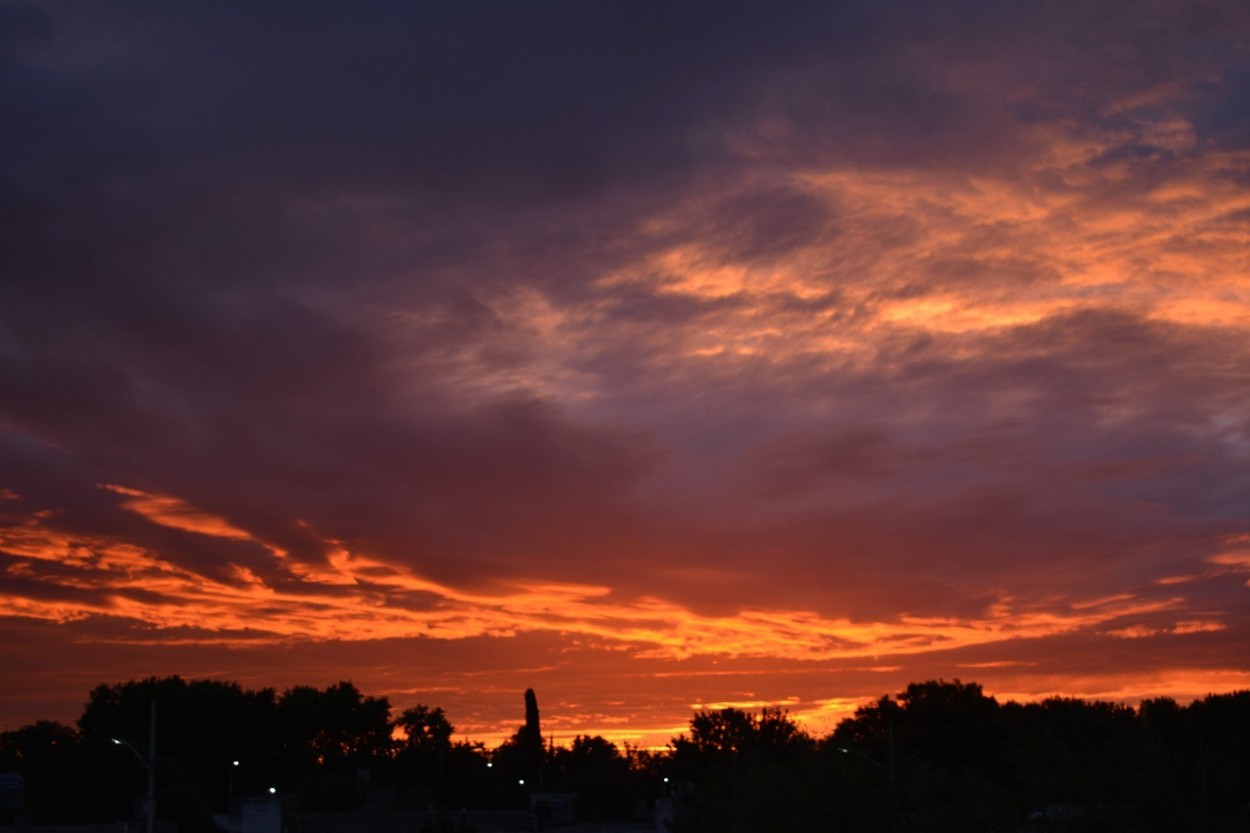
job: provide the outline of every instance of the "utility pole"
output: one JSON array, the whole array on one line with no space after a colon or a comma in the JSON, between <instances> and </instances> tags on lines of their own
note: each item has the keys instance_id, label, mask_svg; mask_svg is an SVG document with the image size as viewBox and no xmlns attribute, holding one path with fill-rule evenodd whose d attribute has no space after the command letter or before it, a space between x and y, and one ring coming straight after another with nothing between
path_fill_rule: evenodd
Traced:
<instances>
[{"instance_id":1,"label":"utility pole","mask_svg":"<svg viewBox=\"0 0 1250 833\"><path fill-rule=\"evenodd\" d=\"M150 722L148 760L147 809L146 827L147 833L153 833L156 808L155 789L156 733L156 699L151 699L150 704Z\"/></svg>"},{"instance_id":2,"label":"utility pole","mask_svg":"<svg viewBox=\"0 0 1250 833\"><path fill-rule=\"evenodd\" d=\"M888 731L888 759L889 763L888 768L888 772L890 784L894 785L896 781L896 763L895 746L894 723L892 716L888 721L887 727Z\"/></svg>"}]
</instances>

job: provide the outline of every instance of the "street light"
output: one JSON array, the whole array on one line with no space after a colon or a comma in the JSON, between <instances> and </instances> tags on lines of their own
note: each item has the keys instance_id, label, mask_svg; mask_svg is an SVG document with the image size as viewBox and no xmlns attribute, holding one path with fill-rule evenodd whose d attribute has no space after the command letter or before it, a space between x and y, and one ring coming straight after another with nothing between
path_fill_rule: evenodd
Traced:
<instances>
[{"instance_id":1,"label":"street light","mask_svg":"<svg viewBox=\"0 0 1250 833\"><path fill-rule=\"evenodd\" d=\"M150 702L150 718L148 756L144 758L133 745L123 739L111 738L113 744L127 747L143 765L147 773L146 820L146 833L153 833L156 807L155 796L156 726L156 702L153 698Z\"/></svg>"},{"instance_id":2,"label":"street light","mask_svg":"<svg viewBox=\"0 0 1250 833\"><path fill-rule=\"evenodd\" d=\"M873 766L881 770L887 774L891 785L895 780L895 773L893 765L893 756L891 756L890 765L887 766L861 750L840 746L836 749L843 754L849 754L854 753Z\"/></svg>"},{"instance_id":3,"label":"street light","mask_svg":"<svg viewBox=\"0 0 1250 833\"><path fill-rule=\"evenodd\" d=\"M145 800L146 833L152 833L154 826L155 804L154 788L155 778L154 768L150 762L143 757L133 745L123 739L111 738L112 742L116 745L123 746L129 750L143 766L147 774L147 792Z\"/></svg>"}]
</instances>

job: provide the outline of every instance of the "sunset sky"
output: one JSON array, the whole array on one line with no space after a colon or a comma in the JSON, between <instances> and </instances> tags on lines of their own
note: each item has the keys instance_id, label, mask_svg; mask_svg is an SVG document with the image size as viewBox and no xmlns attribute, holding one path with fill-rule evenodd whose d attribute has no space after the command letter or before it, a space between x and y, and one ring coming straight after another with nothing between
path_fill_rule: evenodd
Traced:
<instances>
[{"instance_id":1,"label":"sunset sky","mask_svg":"<svg viewBox=\"0 0 1250 833\"><path fill-rule=\"evenodd\" d=\"M536 689L546 733L663 744L701 707L779 705L821 734L860 703L928 678L975 680L1000 699L1193 697L1250 687L1250 4L1240 0L1005 2L706 2L127 3L4 1L0 18L0 730L43 718L73 722L95 684L174 674L281 688L349 681L395 706L441 705L462 735L493 742L523 723L523 690Z\"/></svg>"}]
</instances>

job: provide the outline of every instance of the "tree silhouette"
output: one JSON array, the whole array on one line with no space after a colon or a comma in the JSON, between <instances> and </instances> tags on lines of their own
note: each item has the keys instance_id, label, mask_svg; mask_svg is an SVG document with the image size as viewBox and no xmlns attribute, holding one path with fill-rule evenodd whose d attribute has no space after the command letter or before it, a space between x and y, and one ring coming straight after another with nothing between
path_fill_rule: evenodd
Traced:
<instances>
[{"instance_id":1,"label":"tree silhouette","mask_svg":"<svg viewBox=\"0 0 1250 833\"><path fill-rule=\"evenodd\" d=\"M552 762L557 788L577 793L577 815L584 819L608 819L628 816L633 810L633 793L631 781L630 762L615 745L600 736L579 736L575 737L568 749L556 749Z\"/></svg>"},{"instance_id":2,"label":"tree silhouette","mask_svg":"<svg viewBox=\"0 0 1250 833\"><path fill-rule=\"evenodd\" d=\"M676 821L679 831L719 830L728 831L827 829L824 807L811 799L822 792L814 763L815 741L782 710L767 707L758 715L732 708L725 709L699 712L690 721L690 735L673 739L673 771L677 780L681 811Z\"/></svg>"},{"instance_id":3,"label":"tree silhouette","mask_svg":"<svg viewBox=\"0 0 1250 833\"><path fill-rule=\"evenodd\" d=\"M18 771L25 777L25 803L27 818L33 823L86 823L107 820L129 811L129 800L116 801L116 796L126 796L126 778L114 767L111 771L95 772L105 756L93 756L82 742L81 735L73 728L55 721L39 720L18 729L0 733L0 771ZM95 752L107 752L103 747L96 747ZM109 794L109 789L116 789L116 795ZM15 815L8 822L17 820Z\"/></svg>"},{"instance_id":4,"label":"tree silhouette","mask_svg":"<svg viewBox=\"0 0 1250 833\"><path fill-rule=\"evenodd\" d=\"M395 724L404 735L398 746L395 760L398 785L406 794L408 802L419 806L437 802L441 806L445 801L448 761L452 748L451 738L455 728L448 722L442 708L419 704L406 710L396 719Z\"/></svg>"},{"instance_id":5,"label":"tree silhouette","mask_svg":"<svg viewBox=\"0 0 1250 833\"><path fill-rule=\"evenodd\" d=\"M518 744L533 784L541 788L545 750L540 724L539 711L535 693L532 688L527 688L524 695L525 705L525 725L519 730Z\"/></svg>"},{"instance_id":6,"label":"tree silhouette","mask_svg":"<svg viewBox=\"0 0 1250 833\"><path fill-rule=\"evenodd\" d=\"M204 680L187 681L176 675L100 686L92 690L78 722L84 744L93 755L107 755L114 761L109 771L130 776L122 795L144 790L145 773L141 762L111 741L120 738L147 755L151 704L159 703L155 768L158 817L176 818L181 826L193 830L211 830L211 812L225 810L231 778L240 793L261 788L250 780L273 770L270 753L276 708L272 689L247 693L235 683ZM230 772L231 760L243 758L247 765L238 773Z\"/></svg>"},{"instance_id":7,"label":"tree silhouette","mask_svg":"<svg viewBox=\"0 0 1250 833\"><path fill-rule=\"evenodd\" d=\"M349 809L360 804L365 794L356 773L377 761L388 759L391 749L390 705L386 698L364 697L352 683L343 681L322 691L306 686L296 686L284 692L278 700L276 717L279 745L286 759L288 784L298 786L301 804L310 809Z\"/></svg>"},{"instance_id":8,"label":"tree silhouette","mask_svg":"<svg viewBox=\"0 0 1250 833\"><path fill-rule=\"evenodd\" d=\"M528 794L543 787L544 766L547 751L542 737L537 700L533 689L527 689L524 696L525 706L525 723L494 750L493 761L498 776L507 789L500 791L500 797L512 806L528 806Z\"/></svg>"}]
</instances>

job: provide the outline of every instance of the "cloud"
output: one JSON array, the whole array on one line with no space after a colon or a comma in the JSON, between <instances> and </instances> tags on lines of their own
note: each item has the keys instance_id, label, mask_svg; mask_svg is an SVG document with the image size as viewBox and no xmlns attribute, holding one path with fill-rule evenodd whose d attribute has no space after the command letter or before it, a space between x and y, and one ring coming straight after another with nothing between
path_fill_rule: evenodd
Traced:
<instances>
[{"instance_id":1,"label":"cloud","mask_svg":"<svg viewBox=\"0 0 1250 833\"><path fill-rule=\"evenodd\" d=\"M15 590L5 604L5 615L61 622L100 615L132 621L146 629L203 632L210 643L232 633L257 632L278 639L351 641L419 637L454 639L548 631L620 644L636 657L681 659L692 656L765 657L798 660L828 660L875 656L897 656L1082 631L1124 619L1174 610L1185 602L1180 596L1141 599L1127 593L1103 599L1017 603L1005 596L976 616L964 618L903 613L877 621L829 617L800 609L760 609L742 605L730 615L704 615L658 597L618 598L611 587L499 579L491 592L469 592L431 580L399 565L334 547L323 569L292 562L283 551L270 548L282 580L270 582L244 565L230 563L222 576L194 572L132 545L70 536L57 531L52 515L5 529L0 547L10 560L6 572L31 588L46 584L95 590L88 598L51 600ZM176 528L192 535L211 535L229 540L248 536L236 527L203 523L204 516L177 499L144 497L143 508L158 511L157 522L168 526L171 505ZM1223 629L1220 625L1185 620L1168 631L1181 634ZM1157 632L1134 625L1111 633L1115 636L1145 636ZM134 490L112 487L111 491L133 498ZM136 511L129 500L122 508Z\"/></svg>"},{"instance_id":2,"label":"cloud","mask_svg":"<svg viewBox=\"0 0 1250 833\"><path fill-rule=\"evenodd\" d=\"M430 659L423 672L465 698L472 664L513 647L532 654L493 677L501 692L529 668L569 687L568 708L611 724L629 710L594 704L596 687L560 651L611 680L683 672L736 689L628 691L677 722L690 702L787 702L820 721L884 686L969 663L1006 691L1062 690L1062 665L1083 650L1118 670L1073 672L1072 691L1144 691L1151 674L1172 690L1241 673L1230 647L1244 631L1247 421L1250 173L1244 114L1247 12L1237 3L1061 3L1043 7L828 4L633 6L550 3L522 8L362 6L346 14L290 7L74 11L28 3L5 7L0 59L14 128L0 137L0 270L0 544L8 626L81 658L74 644L107 644L142 674L127 646L166 646L169 664L261 674L260 651L289 652L291 674L360 651L362 676L404 692L416 687L384 669L407 649ZM809 676L846 672L853 693L821 692ZM476 703L474 725L488 726L491 704ZM804 680L801 693L760 679Z\"/></svg>"},{"instance_id":3,"label":"cloud","mask_svg":"<svg viewBox=\"0 0 1250 833\"><path fill-rule=\"evenodd\" d=\"M233 526L223 519L200 512L179 499L167 496L151 495L138 490L116 485L102 486L109 491L132 498L122 504L123 508L137 513L157 524L200 534L225 538L246 540L252 538L248 533Z\"/></svg>"}]
</instances>

